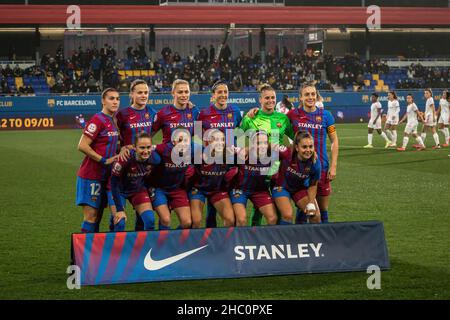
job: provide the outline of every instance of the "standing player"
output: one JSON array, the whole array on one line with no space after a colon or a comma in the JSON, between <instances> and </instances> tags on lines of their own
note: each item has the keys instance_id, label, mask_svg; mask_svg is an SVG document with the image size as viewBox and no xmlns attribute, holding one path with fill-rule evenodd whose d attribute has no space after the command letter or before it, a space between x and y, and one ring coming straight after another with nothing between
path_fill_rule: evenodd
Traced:
<instances>
[{"instance_id":1,"label":"standing player","mask_svg":"<svg viewBox=\"0 0 450 320\"><path fill-rule=\"evenodd\" d=\"M159 215L159 230L165 230L170 229L171 219L171 210L174 210L179 218L180 224L179 228L190 228L192 223L190 207L185 182L193 172L193 167L191 164L191 136L188 130L184 129L182 126L174 130L171 141L157 145L155 150L161 156L161 164L156 167L149 183L151 186L149 190L153 206Z\"/></svg>"},{"instance_id":2,"label":"standing player","mask_svg":"<svg viewBox=\"0 0 450 320\"><path fill-rule=\"evenodd\" d=\"M159 130L162 129L163 139L162 143L168 143L172 141L171 135L177 128L182 127L189 131L192 137L194 130L194 121L197 119L199 112L198 108L194 106L191 108L189 104L190 92L189 83L185 80L178 79L173 82L172 87L173 104L165 106L160 110L156 114L152 129L152 136Z\"/></svg>"},{"instance_id":3,"label":"standing player","mask_svg":"<svg viewBox=\"0 0 450 320\"><path fill-rule=\"evenodd\" d=\"M422 130L421 137L424 143L425 143L427 131L431 131L433 135L433 138L435 142L435 146L433 146L433 149L441 149L439 142L439 137L436 131L436 115L433 97L431 96L433 95L431 89L425 89L424 94L426 100L424 117L425 121Z\"/></svg>"},{"instance_id":4,"label":"standing player","mask_svg":"<svg viewBox=\"0 0 450 320\"><path fill-rule=\"evenodd\" d=\"M373 148L373 129L377 130L378 134L386 141L385 148L388 148L391 142L386 135L381 129L381 120L382 108L381 104L378 100L378 94L374 92L371 96L372 105L371 106L370 117L368 125L368 145L364 146L364 148Z\"/></svg>"},{"instance_id":5,"label":"standing player","mask_svg":"<svg viewBox=\"0 0 450 320\"><path fill-rule=\"evenodd\" d=\"M402 147L398 148L397 147L397 151L405 151L411 135L415 138L419 146L416 150L421 150L426 149L421 137L417 135L418 117L424 122L422 115L421 115L417 106L414 102L412 95L408 93L407 100L408 106L405 114L399 122L399 124L403 122L407 118L407 122L404 133L403 143Z\"/></svg>"},{"instance_id":6,"label":"standing player","mask_svg":"<svg viewBox=\"0 0 450 320\"><path fill-rule=\"evenodd\" d=\"M264 84L259 88L260 94L259 101L261 109L255 113L253 109L249 111L242 121L240 128L244 131L251 129L256 130L263 130L268 134L271 144L283 144L284 139L284 135L286 135L293 140L294 133L290 122L288 116L282 113L275 111L276 99L276 92L270 85ZM262 216L259 212L252 209L252 214L251 225L260 225ZM279 164L279 160L273 169L277 171L276 165Z\"/></svg>"},{"instance_id":7,"label":"standing player","mask_svg":"<svg viewBox=\"0 0 450 320\"><path fill-rule=\"evenodd\" d=\"M149 95L149 88L146 82L139 79L132 82L130 86L130 94L131 104L129 107L119 110L116 116L118 126L120 131L121 153L127 157L129 157L129 150L133 149L133 144L137 135L141 132L145 132L150 135L152 131L152 127L154 119L156 113L153 108L147 106ZM144 225L140 215L136 211L136 217L135 230L138 231L143 230Z\"/></svg>"},{"instance_id":8,"label":"standing player","mask_svg":"<svg viewBox=\"0 0 450 320\"><path fill-rule=\"evenodd\" d=\"M278 174L274 176L274 185L272 188L272 196L276 204L282 215L282 219L279 224L286 225L292 224L292 208L290 200L293 199L298 208L310 216L310 222L318 223L321 221L320 214L316 200L317 186L321 173L321 167L320 162L314 156L314 142L312 136L307 132L298 131L295 136L292 150L283 146L280 147L280 153L281 165Z\"/></svg>"},{"instance_id":9,"label":"standing player","mask_svg":"<svg viewBox=\"0 0 450 320\"><path fill-rule=\"evenodd\" d=\"M234 226L235 221L233 208L227 191L225 178L230 166L226 164L225 134L217 128L209 132L207 144L202 155L203 159L202 164L195 164L195 173L192 179L189 195L192 218L192 228L200 228L204 204L207 198L209 204L214 207L218 211L222 218L224 227Z\"/></svg>"},{"instance_id":10,"label":"standing player","mask_svg":"<svg viewBox=\"0 0 450 320\"><path fill-rule=\"evenodd\" d=\"M160 163L161 159L156 151L151 150L152 147L150 135L144 131L135 136L135 142L127 160L119 159L115 162L112 168L111 187L115 206L117 211L114 217L114 231L125 231L125 226L126 216L121 197L128 199L143 221L144 226L144 230L154 230L154 215L147 189L144 182L144 178L150 174L154 166Z\"/></svg>"},{"instance_id":11,"label":"standing player","mask_svg":"<svg viewBox=\"0 0 450 320\"><path fill-rule=\"evenodd\" d=\"M294 132L303 131L307 131L313 136L315 150L320 161L322 169L321 176L318 184L317 195L317 201L320 209L321 219L323 223L328 222L328 213L329 197L331 193L331 181L336 178L336 172L339 148L338 137L336 131L334 118L329 111L323 109L319 109L315 106L316 100L316 89L313 84L307 83L300 88L299 94L299 98L302 102L302 107L292 110L288 114ZM326 146L326 141L327 135L331 143L331 162L329 164ZM302 222L306 221L306 216L298 210L296 222Z\"/></svg>"},{"instance_id":12,"label":"standing player","mask_svg":"<svg viewBox=\"0 0 450 320\"><path fill-rule=\"evenodd\" d=\"M395 92L391 90L388 94L388 104L387 119L385 125L385 132L387 132L391 141L388 147L397 147L397 131L396 129L398 124L399 118L400 106Z\"/></svg>"},{"instance_id":13,"label":"standing player","mask_svg":"<svg viewBox=\"0 0 450 320\"><path fill-rule=\"evenodd\" d=\"M437 112L439 120L438 122L439 126L439 131L443 132L445 139L445 143L441 145L445 147L449 146L449 122L450 114L449 109L450 97L447 90L446 90L444 91L443 91L441 99L440 98L439 108Z\"/></svg>"},{"instance_id":14,"label":"standing player","mask_svg":"<svg viewBox=\"0 0 450 320\"><path fill-rule=\"evenodd\" d=\"M198 121L201 121L202 125L202 132L205 137L209 129L217 129L225 133L225 137L226 145L229 146L235 145L234 135L227 136L226 129L234 129L238 127L242 120L241 112L237 106L230 105L227 103L229 95L228 85L224 81L218 80L212 87L212 97L213 103L208 107L201 110L198 117ZM207 208L206 227L216 227L217 224L216 219L216 211L214 207L208 205Z\"/></svg>"},{"instance_id":15,"label":"standing player","mask_svg":"<svg viewBox=\"0 0 450 320\"><path fill-rule=\"evenodd\" d=\"M98 232L103 210L107 204L107 185L110 172L110 165L117 158L116 153L117 149L119 132L113 117L115 112L119 109L120 100L118 91L113 88L107 88L102 93L102 111L94 115L87 123L79 142L78 149L86 155L81 165L77 175L77 185L76 204L83 207L84 220L81 229L82 233L93 232Z\"/></svg>"},{"instance_id":16,"label":"standing player","mask_svg":"<svg viewBox=\"0 0 450 320\"><path fill-rule=\"evenodd\" d=\"M267 178L272 166L273 162L263 163L267 161L262 161L263 157L271 156L271 149L269 141L269 137L267 133L261 130L255 132L250 138L250 145L249 149L243 149L238 155L245 164L239 164L237 173L231 183L232 190L230 192L230 197L234 209L236 220L236 226L247 226L246 207L249 198L252 202L254 207L265 216L268 225L273 225L277 223L277 219L276 210L271 196L269 191ZM256 159L252 159L252 155L256 155Z\"/></svg>"}]
</instances>

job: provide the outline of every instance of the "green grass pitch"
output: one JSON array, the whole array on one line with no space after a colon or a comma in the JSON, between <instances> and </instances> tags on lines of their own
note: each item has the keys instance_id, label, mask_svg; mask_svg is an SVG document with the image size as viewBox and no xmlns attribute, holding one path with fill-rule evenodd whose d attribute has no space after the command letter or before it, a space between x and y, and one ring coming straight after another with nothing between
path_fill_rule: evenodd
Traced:
<instances>
[{"instance_id":1,"label":"green grass pitch","mask_svg":"<svg viewBox=\"0 0 450 320\"><path fill-rule=\"evenodd\" d=\"M381 220L384 224L392 269L381 274L381 290L370 290L365 286L368 276L365 272L284 276L222 280L184 281L89 287L73 290L67 289L66 284L70 252L70 233L79 231L82 218L81 209L74 205L76 173L83 155L75 149L81 133L77 130L0 132L0 208L1 216L0 239L0 299L450 299L450 156L450 149L399 152L382 148L384 144L378 134L374 135L374 149L360 148L367 143L367 130L365 124L339 124L337 128L340 140L340 150L337 178L332 184L334 190L329 210L331 221L350 221ZM429 134L426 141L430 147L433 139ZM128 227L132 227L134 219L131 214ZM107 230L105 218L101 230ZM399 143L403 137L399 129Z\"/></svg>"}]
</instances>

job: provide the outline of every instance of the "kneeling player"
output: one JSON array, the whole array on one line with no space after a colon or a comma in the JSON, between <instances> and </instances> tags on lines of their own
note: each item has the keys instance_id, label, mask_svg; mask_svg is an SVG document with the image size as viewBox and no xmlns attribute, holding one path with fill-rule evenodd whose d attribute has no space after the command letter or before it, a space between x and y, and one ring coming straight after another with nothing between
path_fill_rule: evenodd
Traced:
<instances>
[{"instance_id":1,"label":"kneeling player","mask_svg":"<svg viewBox=\"0 0 450 320\"><path fill-rule=\"evenodd\" d=\"M225 176L230 167L226 163L225 140L225 134L219 130L211 130L208 139L208 143L207 147L202 154L202 164L195 165L195 173L191 180L192 187L189 194L192 218L192 228L200 228L201 224L203 208L206 200L218 211L222 218L224 227L234 226L235 221L233 208L226 188Z\"/></svg>"},{"instance_id":2,"label":"kneeling player","mask_svg":"<svg viewBox=\"0 0 450 320\"><path fill-rule=\"evenodd\" d=\"M149 189L149 191L153 205L159 217L159 230L165 230L170 229L171 221L170 211L174 210L179 218L180 224L179 228L190 228L192 223L190 206L185 186L185 180L189 178L193 173L193 167L191 164L191 137L189 131L179 128L172 133L172 141L157 145L156 150L161 157L161 163L155 170L151 184L155 185Z\"/></svg>"},{"instance_id":3,"label":"kneeling player","mask_svg":"<svg viewBox=\"0 0 450 320\"><path fill-rule=\"evenodd\" d=\"M273 161L261 161L271 155L268 134L263 131L257 131L250 139L250 146L249 150L243 149L238 156L245 164L239 164L237 172L231 184L233 188L230 193L231 203L232 201L236 219L236 226L245 226L247 223L246 209L247 199L251 200L255 208L259 210L264 215L268 225L275 225L277 222L277 217L275 207L270 194L266 179L270 172ZM256 159L252 159L252 155L256 155Z\"/></svg>"},{"instance_id":4,"label":"kneeling player","mask_svg":"<svg viewBox=\"0 0 450 320\"><path fill-rule=\"evenodd\" d=\"M309 133L298 131L294 137L293 151L283 146L280 147L280 156L281 164L278 174L274 176L274 186L272 189L272 195L276 205L282 214L282 219L280 224L285 225L292 224L292 220L293 214L290 199L293 199L298 208L305 212L310 222L321 223L320 212L316 201L317 187L321 172L321 163L316 159L314 149L314 142L312 137Z\"/></svg>"},{"instance_id":5,"label":"kneeling player","mask_svg":"<svg viewBox=\"0 0 450 320\"><path fill-rule=\"evenodd\" d=\"M141 218L144 224L144 230L153 230L155 220L149 195L143 179L150 174L154 166L160 163L161 159L157 152L152 151L151 138L148 133L142 132L135 137L134 149L131 149L128 160L117 160L113 166L111 180L111 188L117 212L114 216L114 231L124 231L125 227L126 215L124 209L124 204L121 199L121 195L126 199L128 199Z\"/></svg>"},{"instance_id":6,"label":"kneeling player","mask_svg":"<svg viewBox=\"0 0 450 320\"><path fill-rule=\"evenodd\" d=\"M418 116L423 123L424 119L419 111L417 106L414 102L413 98L410 93L407 97L407 102L408 104L406 112L402 119L400 120L399 124L403 122L407 118L407 122L404 133L403 143L402 147L398 148L397 147L397 151L405 151L411 135L415 138L418 143L418 147L417 150L422 150L426 148L421 137L417 134L418 120Z\"/></svg>"}]
</instances>

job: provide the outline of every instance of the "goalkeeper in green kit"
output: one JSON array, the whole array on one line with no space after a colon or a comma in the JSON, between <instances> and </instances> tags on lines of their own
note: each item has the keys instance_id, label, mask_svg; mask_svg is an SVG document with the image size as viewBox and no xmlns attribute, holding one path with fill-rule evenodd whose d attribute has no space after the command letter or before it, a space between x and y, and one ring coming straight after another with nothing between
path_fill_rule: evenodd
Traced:
<instances>
[{"instance_id":1,"label":"goalkeeper in green kit","mask_svg":"<svg viewBox=\"0 0 450 320\"><path fill-rule=\"evenodd\" d=\"M240 126L240 127L244 132L250 129L266 131L270 138L270 143L281 145L284 139L284 135L288 136L290 139L294 139L294 133L289 119L285 114L275 111L276 101L276 92L270 85L264 84L259 88L260 94L259 102L260 102L261 109L255 113L253 109L244 117ZM261 225L262 215L259 211L252 208L251 226ZM273 175L278 172L279 164L281 164L277 160L271 169ZM268 175L269 180L272 175Z\"/></svg>"}]
</instances>

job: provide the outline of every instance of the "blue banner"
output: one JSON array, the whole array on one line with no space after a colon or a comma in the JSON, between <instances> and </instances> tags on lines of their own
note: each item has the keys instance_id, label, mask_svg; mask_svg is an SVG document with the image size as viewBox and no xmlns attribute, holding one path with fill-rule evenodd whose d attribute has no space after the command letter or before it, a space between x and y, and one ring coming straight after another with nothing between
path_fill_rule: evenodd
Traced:
<instances>
[{"instance_id":1,"label":"blue banner","mask_svg":"<svg viewBox=\"0 0 450 320\"><path fill-rule=\"evenodd\" d=\"M82 114L87 119L101 110L101 98L98 94L88 96L48 96L0 97L0 129L25 129L48 128L76 128L75 116ZM323 92L325 109L329 110L338 122L367 122L371 103L369 93L337 93ZM258 93L230 93L229 103L237 106L244 112L259 105L259 98ZM151 94L148 103L157 111L166 105L172 103L172 96L168 94ZM208 106L211 102L211 94L191 94L191 101L201 109ZM420 110L424 111L425 100L421 91L417 91L412 94ZM397 92L402 114L406 111L406 96L408 92ZM380 93L380 100L385 113L387 110L387 93ZM130 102L127 94L121 94L121 108L128 107ZM287 94L294 105L298 106L298 95L295 91ZM281 101L284 93L277 93L277 101ZM435 94L436 106L440 96Z\"/></svg>"},{"instance_id":2,"label":"blue banner","mask_svg":"<svg viewBox=\"0 0 450 320\"><path fill-rule=\"evenodd\" d=\"M366 271L368 266L375 265L383 270L391 268L385 241L383 224L379 221L278 226L174 230L166 231L72 234L72 260L81 270L81 285L111 284L196 279L253 277L258 276L310 273Z\"/></svg>"}]
</instances>

